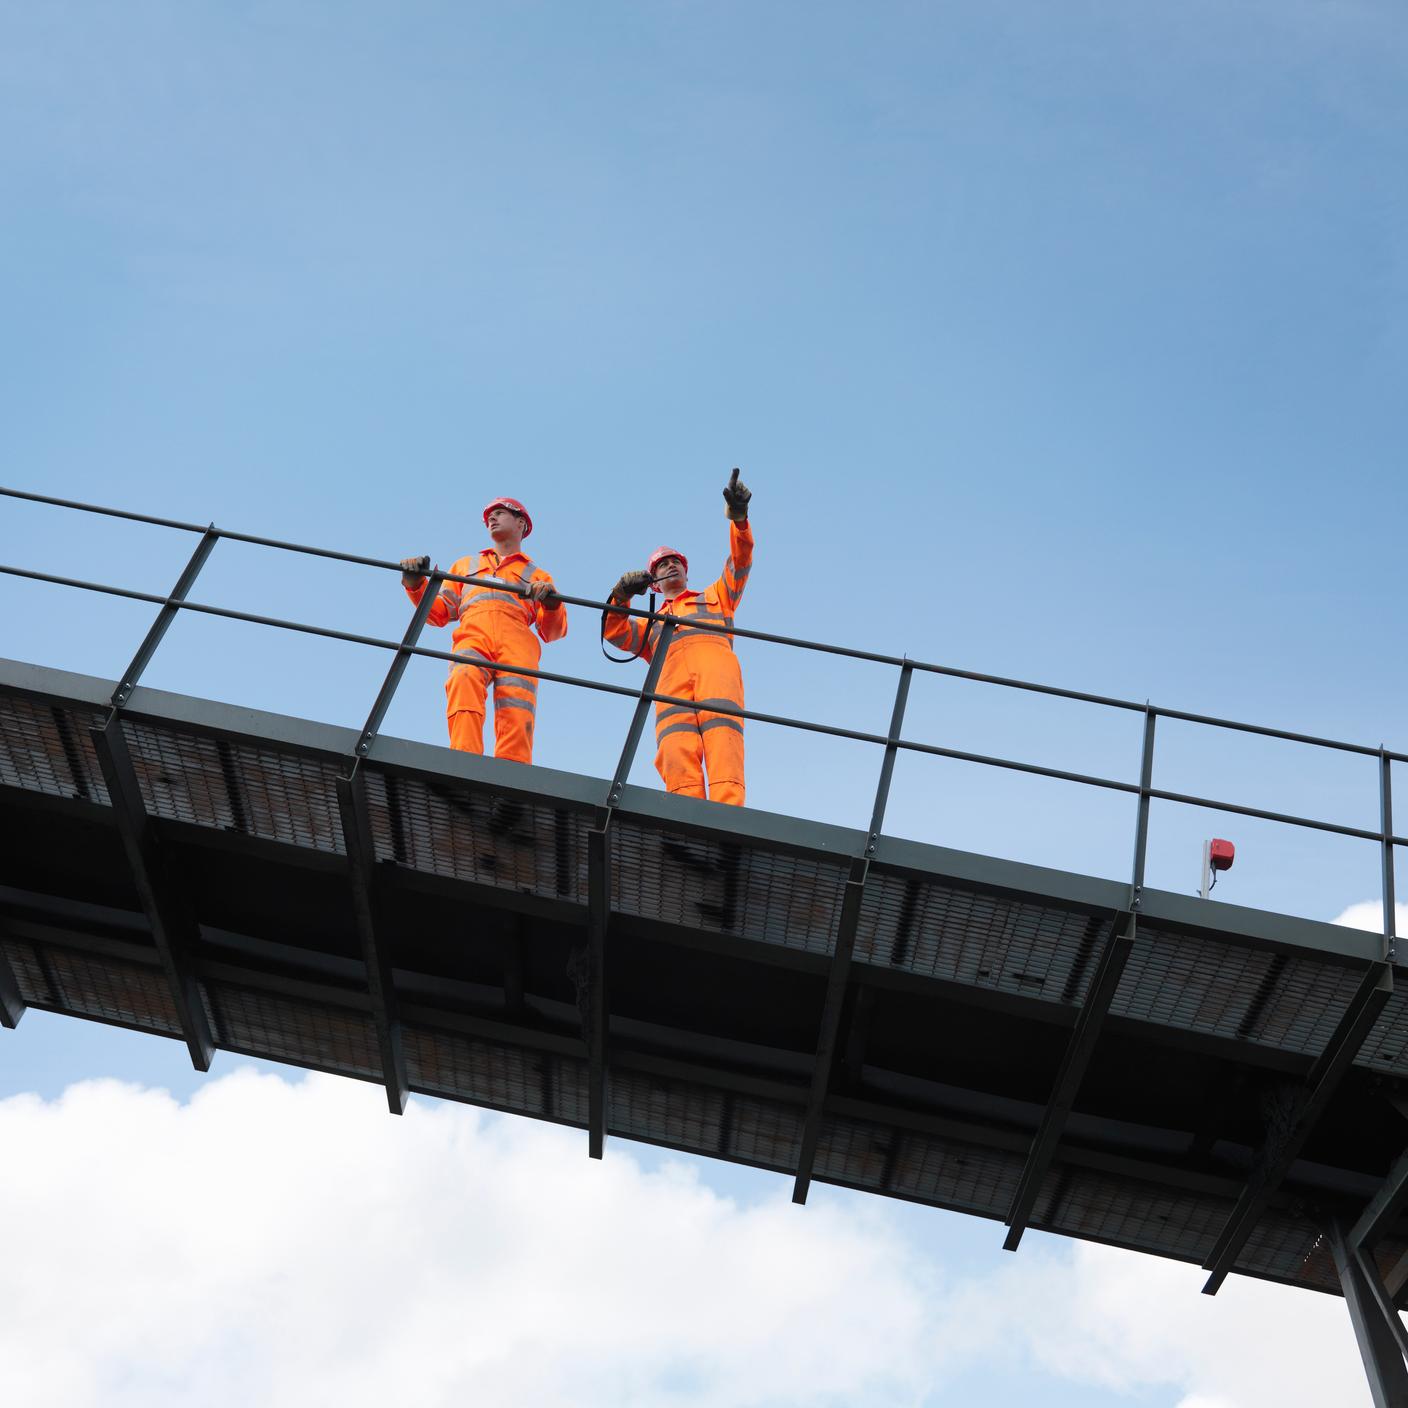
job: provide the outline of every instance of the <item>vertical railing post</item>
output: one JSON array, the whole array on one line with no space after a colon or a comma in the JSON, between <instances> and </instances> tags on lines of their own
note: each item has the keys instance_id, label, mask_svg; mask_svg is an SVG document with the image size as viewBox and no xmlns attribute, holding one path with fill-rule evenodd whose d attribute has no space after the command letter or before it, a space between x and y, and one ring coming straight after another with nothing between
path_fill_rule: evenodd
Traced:
<instances>
[{"instance_id":1,"label":"vertical railing post","mask_svg":"<svg viewBox=\"0 0 1408 1408\"><path fill-rule=\"evenodd\" d=\"M1391 963L1396 960L1396 905L1394 832L1392 809L1391 777L1392 759L1381 744L1379 759L1380 767L1379 790L1380 796L1383 910L1383 919L1385 939L1385 960Z\"/></svg>"},{"instance_id":2,"label":"vertical railing post","mask_svg":"<svg viewBox=\"0 0 1408 1408\"><path fill-rule=\"evenodd\" d=\"M435 570L428 575L425 590L402 639L369 714L355 749L355 760L365 756L382 723L409 662L441 587L444 575Z\"/></svg>"},{"instance_id":3,"label":"vertical railing post","mask_svg":"<svg viewBox=\"0 0 1408 1408\"><path fill-rule=\"evenodd\" d=\"M1139 794L1131 886L1130 910L1137 914L1140 908L1142 890L1144 886L1149 832L1150 807L1154 757L1155 731L1158 710L1146 702L1141 759Z\"/></svg>"},{"instance_id":4,"label":"vertical railing post","mask_svg":"<svg viewBox=\"0 0 1408 1408\"><path fill-rule=\"evenodd\" d=\"M804 1205L809 1192L836 1052L839 1047L854 950L865 887L883 825L914 667L906 657L901 669L869 827L861 855L853 857L843 893L820 1022L807 1103L800 1135L792 1201Z\"/></svg>"},{"instance_id":5,"label":"vertical railing post","mask_svg":"<svg viewBox=\"0 0 1408 1408\"><path fill-rule=\"evenodd\" d=\"M173 621L220 536L213 523L207 527L186 566L121 679L110 701L114 709L119 709L126 704L151 658Z\"/></svg>"}]
</instances>

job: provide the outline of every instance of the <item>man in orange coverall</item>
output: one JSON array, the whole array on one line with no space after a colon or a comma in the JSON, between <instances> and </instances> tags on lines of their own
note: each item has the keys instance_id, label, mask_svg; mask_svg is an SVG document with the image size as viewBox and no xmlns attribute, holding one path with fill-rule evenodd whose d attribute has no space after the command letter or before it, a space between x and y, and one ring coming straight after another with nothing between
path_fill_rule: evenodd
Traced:
<instances>
[{"instance_id":1,"label":"man in orange coverall","mask_svg":"<svg viewBox=\"0 0 1408 1408\"><path fill-rule=\"evenodd\" d=\"M709 799L740 806L745 802L743 720L710 709L720 704L744 706L741 671L729 631L751 567L754 540L748 520L749 491L735 470L723 494L730 526L730 551L721 576L701 593L688 589L687 558L677 550L661 546L651 557L646 571L626 572L611 591L610 601L623 605L654 583L665 597L661 612L680 618L665 658L657 692L693 701L697 706L656 704L657 767L669 792L704 798L706 768ZM650 660L663 625L608 611L605 618L607 639L641 659ZM690 630L689 621L711 622L724 630Z\"/></svg>"},{"instance_id":2,"label":"man in orange coverall","mask_svg":"<svg viewBox=\"0 0 1408 1408\"><path fill-rule=\"evenodd\" d=\"M542 649L532 633L534 626L545 643L560 639L567 633L567 608L556 598L552 578L522 553L522 541L532 532L532 520L520 501L500 497L485 507L483 518L494 545L456 561L450 570L454 575L492 578L502 584L522 584L526 595L489 585L480 586L444 581L426 619L435 627L454 622L452 653L467 660L537 669ZM482 755L487 690L492 679L495 709L495 757L531 763L538 680L531 676L493 671L468 663L452 665L446 685L450 747ZM403 586L417 605L424 594L429 556L401 560Z\"/></svg>"}]
</instances>

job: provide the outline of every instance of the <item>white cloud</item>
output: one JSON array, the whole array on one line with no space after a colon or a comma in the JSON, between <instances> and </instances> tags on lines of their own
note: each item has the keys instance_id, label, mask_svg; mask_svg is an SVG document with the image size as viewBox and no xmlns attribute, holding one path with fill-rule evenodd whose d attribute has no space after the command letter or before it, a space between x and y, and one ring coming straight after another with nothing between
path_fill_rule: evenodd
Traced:
<instances>
[{"instance_id":1,"label":"white cloud","mask_svg":"<svg viewBox=\"0 0 1408 1408\"><path fill-rule=\"evenodd\" d=\"M1348 906L1332 923L1369 930L1383 934L1383 905L1381 900L1359 901ZM1408 904L1395 903L1396 930L1399 935L1408 936Z\"/></svg>"},{"instance_id":2,"label":"white cloud","mask_svg":"<svg viewBox=\"0 0 1408 1408\"><path fill-rule=\"evenodd\" d=\"M882 1201L828 1196L802 1211L779 1196L753 1207L717 1195L679 1163L649 1173L618 1143L601 1164L586 1159L582 1135L540 1124L416 1101L401 1121L387 1118L378 1088L316 1075L296 1083L246 1070L209 1083L184 1107L162 1092L102 1080L72 1087L55 1102L22 1095L0 1102L0 1206L24 1215L8 1217L0 1289L0 1350L6 1402L73 1408L164 1408L165 1404L372 1405L660 1405L664 1408L949 1403L952 1375L1025 1358L1038 1376L1103 1386L1147 1403L1150 1389L1185 1393L1181 1408L1316 1408L1363 1393L1345 1307L1338 1300L1232 1278L1215 1301L1201 1296L1195 1268L1098 1247L1065 1245L1033 1235L1022 1255L957 1283L901 1232L902 1218Z\"/></svg>"},{"instance_id":3,"label":"white cloud","mask_svg":"<svg viewBox=\"0 0 1408 1408\"><path fill-rule=\"evenodd\" d=\"M1363 1373L1343 1300L1233 1275L1214 1299L1199 1293L1207 1274L1194 1266L1078 1243L1072 1262L1053 1259L1014 1267L965 1292L950 1308L975 1330L972 1352L980 1356L1012 1334L1012 1307L1021 1306L1019 1328L1029 1353L1052 1374L1138 1396L1154 1387L1171 1387L1183 1394L1178 1408L1323 1408L1327 1403L1356 1402L1364 1395Z\"/></svg>"},{"instance_id":4,"label":"white cloud","mask_svg":"<svg viewBox=\"0 0 1408 1408\"><path fill-rule=\"evenodd\" d=\"M710 1191L679 1165L648 1174L620 1146L603 1164L587 1160L583 1136L542 1125L415 1103L400 1122L386 1118L377 1088L316 1076L296 1084L246 1071L209 1083L184 1107L163 1093L101 1080L73 1087L51 1104L27 1095L0 1104L0 1206L26 1213L8 1224L0 1289L0 1351L7 1401L29 1405L296 1404L718 1404L919 1402L932 1374L935 1294L927 1270L878 1212L792 1208L786 1199L744 1208Z\"/></svg>"}]
</instances>

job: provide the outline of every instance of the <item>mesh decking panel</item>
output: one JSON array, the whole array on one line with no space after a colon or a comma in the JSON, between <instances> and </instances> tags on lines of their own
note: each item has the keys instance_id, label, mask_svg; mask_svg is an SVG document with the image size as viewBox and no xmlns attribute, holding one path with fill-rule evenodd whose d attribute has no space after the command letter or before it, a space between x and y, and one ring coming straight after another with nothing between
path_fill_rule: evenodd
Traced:
<instances>
[{"instance_id":1,"label":"mesh decking panel","mask_svg":"<svg viewBox=\"0 0 1408 1408\"><path fill-rule=\"evenodd\" d=\"M335 786L336 765L328 759L197 736L128 718L123 725L146 809L154 816L223 829L339 854L344 850Z\"/></svg>"},{"instance_id":2,"label":"mesh decking panel","mask_svg":"<svg viewBox=\"0 0 1408 1408\"><path fill-rule=\"evenodd\" d=\"M1005 1215L1016 1190L1024 1160L1018 1155L862 1121L828 1115L823 1124L814 1169L818 1178L829 1178L877 1191L909 1197L951 1208L992 1216Z\"/></svg>"},{"instance_id":3,"label":"mesh decking panel","mask_svg":"<svg viewBox=\"0 0 1408 1408\"><path fill-rule=\"evenodd\" d=\"M1233 1207L1232 1201L1196 1193L1160 1188L1150 1183L1116 1180L1094 1171L1061 1164L1048 1173L1035 1207L1031 1223L1045 1229L1198 1261L1207 1255Z\"/></svg>"},{"instance_id":4,"label":"mesh decking panel","mask_svg":"<svg viewBox=\"0 0 1408 1408\"><path fill-rule=\"evenodd\" d=\"M1323 1268L1314 1255L1322 1240L1322 1232L1313 1222L1277 1212L1267 1212L1262 1215L1235 1262L1235 1271L1266 1275L1338 1291L1339 1285L1331 1258ZM1322 1280L1326 1270L1331 1280L1327 1286Z\"/></svg>"},{"instance_id":5,"label":"mesh decking panel","mask_svg":"<svg viewBox=\"0 0 1408 1408\"><path fill-rule=\"evenodd\" d=\"M57 945L29 943L9 938L3 945L24 1001L40 1006L52 1006L74 1015L110 1021L165 1035L180 1035L181 1028L165 978L160 970L84 954Z\"/></svg>"},{"instance_id":6,"label":"mesh decking panel","mask_svg":"<svg viewBox=\"0 0 1408 1408\"><path fill-rule=\"evenodd\" d=\"M1110 1009L1119 1015L1228 1038L1244 1039L1306 1054L1317 1054L1324 1048L1357 989L1362 975L1353 969L1218 942L1143 923Z\"/></svg>"},{"instance_id":7,"label":"mesh decking panel","mask_svg":"<svg viewBox=\"0 0 1408 1408\"><path fill-rule=\"evenodd\" d=\"M549 1052L532 1051L441 1031L407 1027L404 1038L408 1079L413 1088L439 1093L519 1113L555 1119L584 1126L587 1121L586 1063Z\"/></svg>"},{"instance_id":8,"label":"mesh decking panel","mask_svg":"<svg viewBox=\"0 0 1408 1408\"><path fill-rule=\"evenodd\" d=\"M1394 1074L1408 1074L1408 997L1400 989L1388 1001L1356 1058L1356 1063L1378 1070Z\"/></svg>"},{"instance_id":9,"label":"mesh decking panel","mask_svg":"<svg viewBox=\"0 0 1408 1408\"><path fill-rule=\"evenodd\" d=\"M801 1106L796 1106L629 1070L612 1072L608 1128L621 1136L649 1140L698 1153L729 1158L784 1171L794 1170L799 1156L803 1117Z\"/></svg>"},{"instance_id":10,"label":"mesh decking panel","mask_svg":"<svg viewBox=\"0 0 1408 1408\"><path fill-rule=\"evenodd\" d=\"M0 694L0 783L61 797L78 797L107 805L108 796L90 737L90 729L103 721L96 711L42 704L18 695Z\"/></svg>"},{"instance_id":11,"label":"mesh decking panel","mask_svg":"<svg viewBox=\"0 0 1408 1408\"><path fill-rule=\"evenodd\" d=\"M353 1010L310 1003L222 983L210 983L203 988L207 1013L218 1044L270 1059L314 1066L345 1074L381 1079L381 1066L373 1021L369 1015Z\"/></svg>"},{"instance_id":12,"label":"mesh decking panel","mask_svg":"<svg viewBox=\"0 0 1408 1408\"><path fill-rule=\"evenodd\" d=\"M1079 1002L1091 978L1096 954L1108 925L1108 916L1083 914L1006 898L997 898L899 875L871 873L862 902L856 944L856 959L878 965L1057 1002Z\"/></svg>"},{"instance_id":13,"label":"mesh decking panel","mask_svg":"<svg viewBox=\"0 0 1408 1408\"><path fill-rule=\"evenodd\" d=\"M572 902L584 902L587 890L585 837L589 819L584 813L539 803L510 801L486 790L472 788L449 778L439 781L369 770L366 774L368 806L377 858L446 876Z\"/></svg>"},{"instance_id":14,"label":"mesh decking panel","mask_svg":"<svg viewBox=\"0 0 1408 1408\"><path fill-rule=\"evenodd\" d=\"M822 955L831 953L848 869L841 865L735 843L674 834L629 819L617 818L613 855L612 904L620 912L668 923L726 933Z\"/></svg>"}]
</instances>

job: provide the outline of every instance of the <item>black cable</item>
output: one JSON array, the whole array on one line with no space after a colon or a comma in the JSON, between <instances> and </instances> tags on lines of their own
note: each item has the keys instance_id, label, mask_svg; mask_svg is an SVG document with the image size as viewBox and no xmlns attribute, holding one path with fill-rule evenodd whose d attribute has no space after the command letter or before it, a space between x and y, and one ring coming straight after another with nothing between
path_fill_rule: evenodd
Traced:
<instances>
[{"instance_id":1,"label":"black cable","mask_svg":"<svg viewBox=\"0 0 1408 1408\"><path fill-rule=\"evenodd\" d=\"M600 643L603 655L611 663L630 663L642 658L653 622L641 622L642 632L640 649L634 653L617 656L610 653L606 644L606 623L609 608L602 611L600 622ZM653 589L649 595L648 611L654 613L656 595Z\"/></svg>"}]
</instances>

